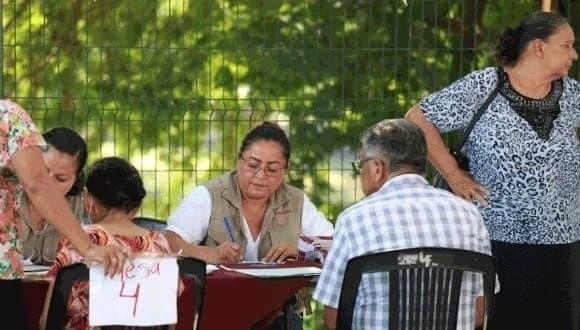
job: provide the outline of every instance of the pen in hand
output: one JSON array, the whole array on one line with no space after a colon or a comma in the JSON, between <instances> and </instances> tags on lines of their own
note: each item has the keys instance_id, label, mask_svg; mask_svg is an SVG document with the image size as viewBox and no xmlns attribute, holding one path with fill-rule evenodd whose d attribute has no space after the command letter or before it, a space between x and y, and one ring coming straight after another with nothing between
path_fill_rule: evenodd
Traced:
<instances>
[{"instance_id":1,"label":"pen in hand","mask_svg":"<svg viewBox=\"0 0 580 330\"><path fill-rule=\"evenodd\" d=\"M228 237L231 242L235 242L234 235L233 237L233 233L228 217L224 217L223 219L224 225L226 229L228 236Z\"/></svg>"},{"instance_id":2,"label":"pen in hand","mask_svg":"<svg viewBox=\"0 0 580 330\"><path fill-rule=\"evenodd\" d=\"M229 241L233 244L231 248L235 249L237 256L235 262L239 262L243 259L240 253L238 245L235 242L233 231L231 224L228 218L229 217L224 217L223 220L226 231L227 232Z\"/></svg>"}]
</instances>

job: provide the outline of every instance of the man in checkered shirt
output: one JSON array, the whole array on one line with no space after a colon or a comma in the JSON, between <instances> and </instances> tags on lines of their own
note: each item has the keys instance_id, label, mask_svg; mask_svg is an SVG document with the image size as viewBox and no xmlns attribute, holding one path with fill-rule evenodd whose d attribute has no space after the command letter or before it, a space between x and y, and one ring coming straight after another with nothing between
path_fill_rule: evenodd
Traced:
<instances>
[{"instance_id":1,"label":"man in checkered shirt","mask_svg":"<svg viewBox=\"0 0 580 330\"><path fill-rule=\"evenodd\" d=\"M360 172L360 180L365 198L347 209L339 216L333 242L313 296L318 301L325 305L325 323L330 330L335 328L340 292L347 262L352 258L373 252L414 247L444 247L462 249L491 254L489 237L476 206L446 191L431 187L423 176L427 159L427 151L425 139L419 127L403 119L381 121L362 135L362 148L358 161L353 162L353 167ZM386 274L364 275L359 288L353 318L353 329L388 329L388 303ZM483 304L483 283L480 274L467 273L462 285L457 329L473 329L482 322Z\"/></svg>"}]
</instances>

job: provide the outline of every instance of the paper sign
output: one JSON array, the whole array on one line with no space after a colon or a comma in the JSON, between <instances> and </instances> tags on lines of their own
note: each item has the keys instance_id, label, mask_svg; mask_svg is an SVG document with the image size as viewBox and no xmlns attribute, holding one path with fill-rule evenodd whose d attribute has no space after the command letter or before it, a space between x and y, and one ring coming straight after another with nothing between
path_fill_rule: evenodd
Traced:
<instances>
[{"instance_id":1,"label":"paper sign","mask_svg":"<svg viewBox=\"0 0 580 330\"><path fill-rule=\"evenodd\" d=\"M126 262L122 274L111 278L104 276L103 267L90 267L89 296L89 326L116 325L149 326L171 324L177 323L178 266L175 258L138 257Z\"/></svg>"}]
</instances>

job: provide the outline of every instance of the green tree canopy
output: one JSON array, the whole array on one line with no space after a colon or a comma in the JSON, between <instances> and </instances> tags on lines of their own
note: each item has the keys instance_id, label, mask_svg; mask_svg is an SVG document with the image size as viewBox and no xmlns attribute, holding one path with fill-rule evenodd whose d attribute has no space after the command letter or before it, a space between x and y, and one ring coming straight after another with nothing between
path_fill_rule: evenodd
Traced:
<instances>
[{"instance_id":1,"label":"green tree canopy","mask_svg":"<svg viewBox=\"0 0 580 330\"><path fill-rule=\"evenodd\" d=\"M128 158L142 171L149 193L144 213L164 219L191 187L234 167L240 140L252 125L264 119L276 120L288 130L294 150L289 178L290 182L307 190L315 202L331 219L361 195L348 164L355 156L361 131L376 121L389 117L399 117L425 94L438 89L473 69L494 65L493 47L499 33L539 7L539 0L479 0L445 1L419 0L300 1L114 0L82 0L60 1L2 0L2 94L23 104L43 130L60 124L77 128L88 140L92 158L115 154ZM570 14L580 12L578 1L559 1L561 9Z\"/></svg>"}]
</instances>

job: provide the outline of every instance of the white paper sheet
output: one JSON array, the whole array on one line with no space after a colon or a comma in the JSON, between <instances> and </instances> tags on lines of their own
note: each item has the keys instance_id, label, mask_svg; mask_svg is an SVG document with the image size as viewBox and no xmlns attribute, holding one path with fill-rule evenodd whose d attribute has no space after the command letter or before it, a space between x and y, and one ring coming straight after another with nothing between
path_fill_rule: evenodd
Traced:
<instances>
[{"instance_id":1,"label":"white paper sheet","mask_svg":"<svg viewBox=\"0 0 580 330\"><path fill-rule=\"evenodd\" d=\"M271 267L261 266L254 268L243 268L227 267L219 265L223 269L237 272L256 277L263 278L290 277L314 276L318 276L321 272L321 268L316 267L312 266L304 267Z\"/></svg>"},{"instance_id":2,"label":"white paper sheet","mask_svg":"<svg viewBox=\"0 0 580 330\"><path fill-rule=\"evenodd\" d=\"M211 264L206 264L206 274L209 274L218 269L219 268L215 265Z\"/></svg>"},{"instance_id":3,"label":"white paper sheet","mask_svg":"<svg viewBox=\"0 0 580 330\"><path fill-rule=\"evenodd\" d=\"M25 264L24 263L23 269L25 273L40 273L47 272L50 268L50 266L43 265Z\"/></svg>"},{"instance_id":4,"label":"white paper sheet","mask_svg":"<svg viewBox=\"0 0 580 330\"><path fill-rule=\"evenodd\" d=\"M122 274L111 278L105 276L102 267L91 267L90 271L89 294L89 326L113 325L152 326L156 325L175 324L177 320L177 303L178 269L176 258L138 257L126 263Z\"/></svg>"}]
</instances>

